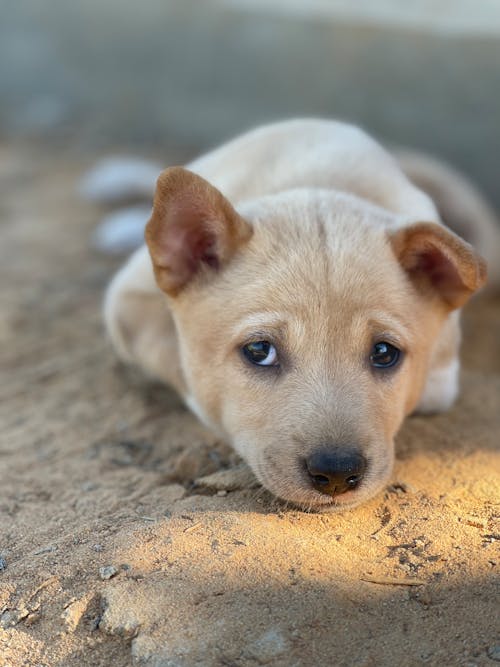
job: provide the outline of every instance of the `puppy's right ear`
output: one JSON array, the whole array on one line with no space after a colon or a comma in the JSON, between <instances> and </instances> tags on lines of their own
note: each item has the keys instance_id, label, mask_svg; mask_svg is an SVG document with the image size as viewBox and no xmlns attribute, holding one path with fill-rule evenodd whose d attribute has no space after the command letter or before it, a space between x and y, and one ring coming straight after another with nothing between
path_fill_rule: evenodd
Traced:
<instances>
[{"instance_id":1,"label":"puppy's right ear","mask_svg":"<svg viewBox=\"0 0 500 667\"><path fill-rule=\"evenodd\" d=\"M472 294L482 287L486 280L486 263L470 245L446 227L433 222L421 222L399 229L391 235L390 240L394 252L400 264L418 289L438 296L448 309L454 309L462 307Z\"/></svg>"},{"instance_id":2,"label":"puppy's right ear","mask_svg":"<svg viewBox=\"0 0 500 667\"><path fill-rule=\"evenodd\" d=\"M252 233L251 225L244 220L220 192L201 177L181 167L173 167L162 172L157 182L152 215L146 227L145 237L152 260L157 283L162 290L174 297L200 272L217 272L229 261L239 247L249 239Z\"/></svg>"}]
</instances>

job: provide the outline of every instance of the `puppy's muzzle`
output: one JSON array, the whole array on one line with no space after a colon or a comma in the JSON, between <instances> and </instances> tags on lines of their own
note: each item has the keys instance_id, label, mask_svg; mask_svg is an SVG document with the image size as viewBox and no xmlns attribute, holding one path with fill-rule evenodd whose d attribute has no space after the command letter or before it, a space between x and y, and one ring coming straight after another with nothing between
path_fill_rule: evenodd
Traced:
<instances>
[{"instance_id":1,"label":"puppy's muzzle","mask_svg":"<svg viewBox=\"0 0 500 667\"><path fill-rule=\"evenodd\" d=\"M335 496L355 489L360 483L363 478L367 464L366 459L354 448L325 447L314 452L305 459L305 467L312 485L315 490L330 496Z\"/></svg>"}]
</instances>

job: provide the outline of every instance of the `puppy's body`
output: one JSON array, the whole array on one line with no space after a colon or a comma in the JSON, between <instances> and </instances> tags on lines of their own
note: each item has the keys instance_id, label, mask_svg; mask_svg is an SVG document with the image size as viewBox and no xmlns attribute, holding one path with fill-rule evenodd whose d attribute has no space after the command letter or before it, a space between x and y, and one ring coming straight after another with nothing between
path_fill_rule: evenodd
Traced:
<instances>
[{"instance_id":1,"label":"puppy's body","mask_svg":"<svg viewBox=\"0 0 500 667\"><path fill-rule=\"evenodd\" d=\"M434 411L447 409L456 397L458 384L459 308L484 281L484 266L471 249L443 227L434 202L408 180L396 160L359 129L341 123L307 120L266 126L242 136L190 164L189 170L167 170L160 180L147 236L148 244L137 251L113 280L106 297L105 314L110 335L121 357L174 386L197 415L229 441L246 458L263 484L280 496L306 506L331 508L355 504L374 494L388 479L393 461L393 438L405 416L413 410ZM353 490L330 485L322 493L320 477L340 457L343 465L364 461ZM368 364L369 353L376 341L387 341L405 355L397 369L379 372ZM280 360L269 369L250 365L240 353L252 341L270 341Z\"/></svg>"}]
</instances>

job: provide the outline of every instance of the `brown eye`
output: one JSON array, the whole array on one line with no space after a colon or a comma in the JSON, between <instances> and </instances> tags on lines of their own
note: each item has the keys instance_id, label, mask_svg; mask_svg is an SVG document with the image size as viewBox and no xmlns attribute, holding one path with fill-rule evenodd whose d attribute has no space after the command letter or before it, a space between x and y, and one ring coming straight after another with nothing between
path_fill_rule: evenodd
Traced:
<instances>
[{"instance_id":1,"label":"brown eye","mask_svg":"<svg viewBox=\"0 0 500 667\"><path fill-rule=\"evenodd\" d=\"M278 357L276 349L269 341L262 340L249 343L242 348L243 356L254 365L265 366L278 366Z\"/></svg>"},{"instance_id":2,"label":"brown eye","mask_svg":"<svg viewBox=\"0 0 500 667\"><path fill-rule=\"evenodd\" d=\"M373 367L379 369L386 369L394 367L399 361L401 357L401 351L393 345L384 341L382 341L375 344L370 355L370 362Z\"/></svg>"}]
</instances>

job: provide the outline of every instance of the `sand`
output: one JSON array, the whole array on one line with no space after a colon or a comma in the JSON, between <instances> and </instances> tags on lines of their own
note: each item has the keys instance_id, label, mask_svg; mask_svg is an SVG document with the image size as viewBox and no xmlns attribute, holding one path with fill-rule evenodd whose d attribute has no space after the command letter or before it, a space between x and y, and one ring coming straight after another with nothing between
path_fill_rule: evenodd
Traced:
<instances>
[{"instance_id":1,"label":"sand","mask_svg":"<svg viewBox=\"0 0 500 667\"><path fill-rule=\"evenodd\" d=\"M479 297L465 314L463 393L457 405L447 415L409 418L398 439L398 459L390 486L367 504L343 514L308 514L285 507L260 488L233 452L201 426L170 389L151 383L117 362L103 333L99 310L103 289L120 260L104 257L91 248L89 239L102 211L77 199L74 184L91 161L25 146L10 146L0 150L1 271L0 292L1 425L0 460L0 666L235 666L275 665L280 667L323 665L367 667L381 665L492 666L500 662L500 642L495 577L499 565L500 293Z\"/></svg>"}]
</instances>

